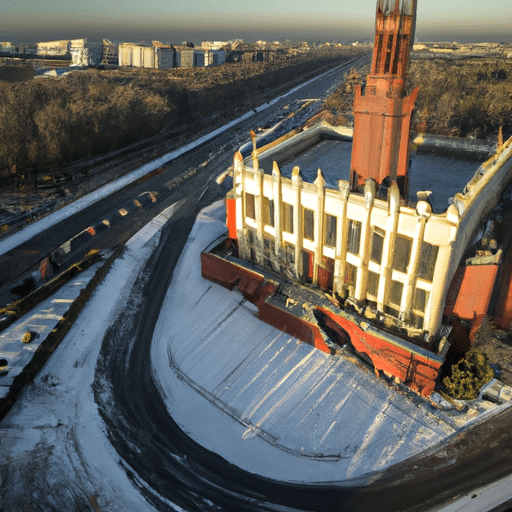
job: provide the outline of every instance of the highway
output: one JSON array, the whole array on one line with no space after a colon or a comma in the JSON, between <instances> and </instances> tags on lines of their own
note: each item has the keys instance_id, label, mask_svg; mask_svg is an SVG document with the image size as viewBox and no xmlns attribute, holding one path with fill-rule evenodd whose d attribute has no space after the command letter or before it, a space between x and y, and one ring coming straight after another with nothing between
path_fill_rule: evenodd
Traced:
<instances>
[{"instance_id":1,"label":"highway","mask_svg":"<svg viewBox=\"0 0 512 512\"><path fill-rule=\"evenodd\" d=\"M261 125L271 124L280 108L296 99L321 97L333 84L340 82L347 68L340 67L221 135L165 166L165 171L135 183L87 208L0 257L1 277L4 289L58 246L143 192L153 191L158 194L157 202L140 209L115 226L98 234L80 250L84 253L93 248L111 250L126 242L134 233L170 205L180 205L163 229L160 242L148 259L125 300L128 306L110 319L110 327L101 336L101 346L90 386L98 412L104 422L106 435L127 476L146 502L148 510L225 511L352 511L368 510L391 511L438 510L456 497L509 474L512 470L511 410L487 420L484 424L451 438L443 445L400 466L356 480L340 482L333 473L332 481L317 485L274 481L241 470L215 454L204 449L187 436L170 417L152 376L150 357L150 341L173 272L197 215L202 208L223 197L226 191L213 179L231 164L234 150L247 139L249 130ZM0 510L123 510L121 491L114 489L97 491L103 501L90 489L95 483L92 465L80 448L79 432L82 427L79 411L81 402L70 399L76 409L70 425L60 418L44 417L45 411L37 409L38 458L7 456L0 465L0 494L4 498ZM27 390L13 411L0 424L4 437L2 450L9 453L16 438L21 450L28 441L24 436L23 410L42 392L36 387ZM64 429L62 436L66 440L65 459L45 440L56 429ZM23 490L12 485L14 477L24 483ZM89 475L90 483L83 483L82 474ZM108 509L100 507L99 502L109 501ZM77 360L77 368L85 362ZM70 465L76 469L69 474Z\"/></svg>"}]
</instances>

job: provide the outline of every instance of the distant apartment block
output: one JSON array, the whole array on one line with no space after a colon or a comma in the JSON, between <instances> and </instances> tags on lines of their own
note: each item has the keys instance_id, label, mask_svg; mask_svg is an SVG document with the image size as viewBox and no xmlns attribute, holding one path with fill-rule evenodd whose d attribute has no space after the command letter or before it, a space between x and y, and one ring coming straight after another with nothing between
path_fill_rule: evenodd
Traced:
<instances>
[{"instance_id":1,"label":"distant apartment block","mask_svg":"<svg viewBox=\"0 0 512 512\"><path fill-rule=\"evenodd\" d=\"M12 42L0 42L0 53L5 54L9 54L14 53L16 49Z\"/></svg>"},{"instance_id":2,"label":"distant apartment block","mask_svg":"<svg viewBox=\"0 0 512 512\"><path fill-rule=\"evenodd\" d=\"M100 65L102 63L103 55L103 43L99 42L88 42L86 37L69 41L69 52L71 55L71 65L83 67L96 66Z\"/></svg>"},{"instance_id":3,"label":"distant apartment block","mask_svg":"<svg viewBox=\"0 0 512 512\"><path fill-rule=\"evenodd\" d=\"M216 41L212 42L208 41L205 41L201 42L201 48L202 48L206 50L220 50L228 48L230 45L230 43L226 41Z\"/></svg>"},{"instance_id":4,"label":"distant apartment block","mask_svg":"<svg viewBox=\"0 0 512 512\"><path fill-rule=\"evenodd\" d=\"M39 61L65 61L67 65L84 67L101 65L103 56L103 43L99 42L91 42L86 38L81 38L70 40L60 40L31 43L20 43L17 48L10 43L0 43L0 52L13 54L16 58L27 59L35 58ZM3 50L4 45L8 51Z\"/></svg>"},{"instance_id":5,"label":"distant apartment block","mask_svg":"<svg viewBox=\"0 0 512 512\"><path fill-rule=\"evenodd\" d=\"M35 43L35 54L39 56L49 57L62 56L67 56L69 53L70 44L70 40L54 40L56 41L39 42Z\"/></svg>"},{"instance_id":6,"label":"distant apartment block","mask_svg":"<svg viewBox=\"0 0 512 512\"><path fill-rule=\"evenodd\" d=\"M109 66L117 66L119 63L119 45L114 43L107 39L103 39L103 45L102 64Z\"/></svg>"},{"instance_id":7,"label":"distant apartment block","mask_svg":"<svg viewBox=\"0 0 512 512\"><path fill-rule=\"evenodd\" d=\"M176 49L176 66L181 68L185 68L204 67L205 63L205 50L201 48L192 48L184 46L177 46Z\"/></svg>"},{"instance_id":8,"label":"distant apartment block","mask_svg":"<svg viewBox=\"0 0 512 512\"><path fill-rule=\"evenodd\" d=\"M170 46L154 41L151 45L128 43L121 43L119 46L119 65L125 67L156 68L165 69L174 67L175 50Z\"/></svg>"},{"instance_id":9,"label":"distant apartment block","mask_svg":"<svg viewBox=\"0 0 512 512\"><path fill-rule=\"evenodd\" d=\"M230 48L227 57L227 62L266 62L286 59L289 54L289 49L275 44L268 45L258 43L265 43L265 41L260 41L257 43L246 43L242 41L236 41Z\"/></svg>"},{"instance_id":10,"label":"distant apartment block","mask_svg":"<svg viewBox=\"0 0 512 512\"><path fill-rule=\"evenodd\" d=\"M226 54L225 50L221 49L204 49L204 65L207 67L220 65L226 63Z\"/></svg>"}]
</instances>

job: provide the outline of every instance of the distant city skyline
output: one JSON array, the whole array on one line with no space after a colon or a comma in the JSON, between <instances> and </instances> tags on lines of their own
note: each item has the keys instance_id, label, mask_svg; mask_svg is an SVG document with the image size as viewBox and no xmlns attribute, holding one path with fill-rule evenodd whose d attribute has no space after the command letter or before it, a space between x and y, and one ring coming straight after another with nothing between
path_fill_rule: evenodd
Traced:
<instances>
[{"instance_id":1,"label":"distant city skyline","mask_svg":"<svg viewBox=\"0 0 512 512\"><path fill-rule=\"evenodd\" d=\"M0 40L16 43L87 37L91 40L107 39L132 42L157 40L173 43L191 41L197 44L205 40L227 40L242 39L248 42L259 40L332 41L350 42L356 40L373 39L376 0L325 0L320 4L306 0L258 0L197 0L174 2L167 0L122 0L116 3L99 0L2 0L0 4ZM512 42L512 3L508 0L418 0L417 41L499 42Z\"/></svg>"}]
</instances>

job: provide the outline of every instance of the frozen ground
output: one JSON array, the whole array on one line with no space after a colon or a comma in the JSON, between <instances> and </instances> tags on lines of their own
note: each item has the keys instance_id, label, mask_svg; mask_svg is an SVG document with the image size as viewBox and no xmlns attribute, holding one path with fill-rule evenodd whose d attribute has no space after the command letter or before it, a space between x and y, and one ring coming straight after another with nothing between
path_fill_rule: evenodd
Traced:
<instances>
[{"instance_id":1,"label":"frozen ground","mask_svg":"<svg viewBox=\"0 0 512 512\"><path fill-rule=\"evenodd\" d=\"M4 367L0 374L0 398L6 397L13 380L20 374L44 341L65 315L71 305L92 278L102 263L98 262L62 287L54 295L38 304L37 306L6 329L0 335L0 366ZM27 332L31 334L31 339L28 343L22 341L23 337Z\"/></svg>"},{"instance_id":2,"label":"frozen ground","mask_svg":"<svg viewBox=\"0 0 512 512\"><path fill-rule=\"evenodd\" d=\"M0 447L2 454L0 465L0 494L11 510L46 510L51 506L56 510L108 510L112 511L151 510L147 502L133 486L119 457L107 440L105 426L98 413L91 386L102 341L111 320L119 310L126 307L125 299L144 264L159 240L159 229L171 216L177 205L173 205L128 242L123 256L117 260L80 315L77 321L47 363L0 424Z\"/></svg>"}]
</instances>

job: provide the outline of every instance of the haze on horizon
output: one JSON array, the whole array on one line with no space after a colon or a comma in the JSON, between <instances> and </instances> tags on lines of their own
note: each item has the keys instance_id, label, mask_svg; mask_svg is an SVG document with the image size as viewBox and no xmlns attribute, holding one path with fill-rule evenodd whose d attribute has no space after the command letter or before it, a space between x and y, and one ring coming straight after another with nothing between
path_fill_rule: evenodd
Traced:
<instances>
[{"instance_id":1,"label":"haze on horizon","mask_svg":"<svg viewBox=\"0 0 512 512\"><path fill-rule=\"evenodd\" d=\"M143 41L159 40L163 42L180 43L184 41L227 40L242 39L248 42L259 40L332 41L350 42L356 40L373 39L376 0L324 0L321 5L310 0L195 0L175 2L168 0L124 0L114 3L104 0L3 0L0 4L0 41L10 41L16 43L78 38L87 36L91 41L106 38L116 41ZM506 0L418 0L418 15L416 36L418 41L501 42L512 42L512 2Z\"/></svg>"}]
</instances>

